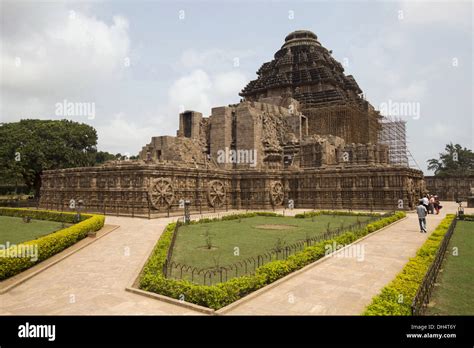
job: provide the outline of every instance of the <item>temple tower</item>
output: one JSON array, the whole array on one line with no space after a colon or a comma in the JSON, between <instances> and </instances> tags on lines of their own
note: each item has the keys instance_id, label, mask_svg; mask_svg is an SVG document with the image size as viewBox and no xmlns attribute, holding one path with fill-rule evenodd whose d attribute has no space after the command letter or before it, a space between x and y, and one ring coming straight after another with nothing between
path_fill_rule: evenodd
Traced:
<instances>
[{"instance_id":1,"label":"temple tower","mask_svg":"<svg viewBox=\"0 0 474 348\"><path fill-rule=\"evenodd\" d=\"M280 50L276 52L272 61L263 64L257 72L258 78L250 82L240 93L248 101L258 101L263 98L278 97L292 97L300 102L302 113L308 118L309 134L334 135L342 138L348 143L376 143L380 127L378 121L381 115L362 97L362 92L352 75L345 75L343 66L331 56L332 52L323 47L314 33L306 30L298 30L287 35L284 43Z\"/></svg>"}]
</instances>

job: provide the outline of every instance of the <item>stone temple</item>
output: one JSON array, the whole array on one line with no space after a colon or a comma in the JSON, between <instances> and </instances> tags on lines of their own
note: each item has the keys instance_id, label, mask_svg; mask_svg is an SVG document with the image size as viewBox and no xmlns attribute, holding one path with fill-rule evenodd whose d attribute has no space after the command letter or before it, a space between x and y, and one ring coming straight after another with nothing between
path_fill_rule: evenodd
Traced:
<instances>
[{"instance_id":1,"label":"stone temple","mask_svg":"<svg viewBox=\"0 0 474 348\"><path fill-rule=\"evenodd\" d=\"M290 33L272 61L263 64L257 72L258 77L242 89L241 103L213 108L208 118L196 111L185 111L179 115L179 128L176 136L155 136L139 152L139 160L109 162L101 166L47 171L42 176L41 206L57 209L68 206L71 199L84 201L84 210L127 214L151 212L154 216L179 212L179 201L189 199L192 212L222 209L275 209L287 206L292 200L295 208L320 209L410 209L425 190L422 171L390 163L387 145L378 143L382 117L364 97L353 76L344 74L344 68L319 41L314 33L303 30Z\"/></svg>"}]
</instances>

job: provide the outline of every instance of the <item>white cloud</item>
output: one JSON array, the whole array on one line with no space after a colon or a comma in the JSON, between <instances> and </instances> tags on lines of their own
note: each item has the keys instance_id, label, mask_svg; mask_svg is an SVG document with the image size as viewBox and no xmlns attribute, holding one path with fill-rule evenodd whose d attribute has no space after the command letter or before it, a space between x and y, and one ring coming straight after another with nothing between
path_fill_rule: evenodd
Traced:
<instances>
[{"instance_id":1,"label":"white cloud","mask_svg":"<svg viewBox=\"0 0 474 348\"><path fill-rule=\"evenodd\" d=\"M234 99L243 87L247 84L249 80L246 75L238 71L231 71L218 74L215 75L213 89L216 94L223 100L230 99Z\"/></svg>"},{"instance_id":2,"label":"white cloud","mask_svg":"<svg viewBox=\"0 0 474 348\"><path fill-rule=\"evenodd\" d=\"M180 78L173 83L169 90L169 103L171 107L178 111L181 107L185 109L191 109L199 111L202 110L209 110L211 106L210 95L212 88L212 84L210 76L204 70L195 70L189 74Z\"/></svg>"},{"instance_id":3,"label":"white cloud","mask_svg":"<svg viewBox=\"0 0 474 348\"><path fill-rule=\"evenodd\" d=\"M53 117L54 104L65 99L80 102L95 102L96 98L100 99L102 87L121 77L124 59L129 55L130 46L128 21L123 16L114 16L110 25L80 10L72 12L66 6L59 4L49 7L26 4L22 6L5 2L2 6L4 13L1 19L9 17L2 26L1 72L2 76L0 85L3 102L0 111L3 120L17 119L27 114L31 117ZM31 25L17 25L31 20ZM32 104L33 100L40 100L40 103ZM15 24L18 28L18 32L14 33Z\"/></svg>"},{"instance_id":4,"label":"white cloud","mask_svg":"<svg viewBox=\"0 0 474 348\"><path fill-rule=\"evenodd\" d=\"M213 74L200 69L196 69L186 75L181 77L172 84L169 90L169 100L167 108L164 114L169 113L171 117L176 117L180 110L193 110L202 112L205 117L209 115L212 107L226 105L238 101L238 93L249 80L246 75L239 71L230 71Z\"/></svg>"},{"instance_id":5,"label":"white cloud","mask_svg":"<svg viewBox=\"0 0 474 348\"><path fill-rule=\"evenodd\" d=\"M98 149L105 149L112 153L118 153L134 155L138 154L142 146L149 142L152 136L156 136L157 129L155 124L143 126L135 123L123 113L117 113L110 122L96 126L95 127L99 135L98 144Z\"/></svg>"}]
</instances>

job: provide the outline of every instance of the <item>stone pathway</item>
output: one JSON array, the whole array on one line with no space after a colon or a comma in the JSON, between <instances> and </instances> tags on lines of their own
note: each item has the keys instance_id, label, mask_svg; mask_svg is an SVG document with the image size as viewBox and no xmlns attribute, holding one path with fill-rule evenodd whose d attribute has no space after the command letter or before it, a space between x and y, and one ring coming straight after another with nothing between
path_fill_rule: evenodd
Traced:
<instances>
[{"instance_id":1,"label":"stone pathway","mask_svg":"<svg viewBox=\"0 0 474 348\"><path fill-rule=\"evenodd\" d=\"M19 315L68 314L73 315L96 314L109 315L142 314L146 315L185 314L200 314L202 313L180 306L160 301L125 291L135 280L168 222L176 221L177 217L153 219L107 216L106 224L119 225L120 227L74 254L0 296L0 315L14 314ZM238 212L238 211L203 214L206 217L215 217ZM201 215L193 215L193 220ZM295 210L292 214L299 212Z\"/></svg>"},{"instance_id":2,"label":"stone pathway","mask_svg":"<svg viewBox=\"0 0 474 348\"><path fill-rule=\"evenodd\" d=\"M107 216L106 223L122 226L121 227L41 273L0 296L0 315L45 314L98 314L107 315L142 314L146 315L183 314L201 314L194 310L127 292L125 288L131 285L145 262L167 223L177 218L170 218L149 220L145 219ZM408 219L363 241L365 245L365 262L345 258L341 259L335 258L322 263L255 297L232 310L228 314L358 314L383 285L392 279L423 242L427 235L418 234L416 217L411 213ZM442 216L429 216L429 231L441 220ZM446 205L444 210L455 211ZM293 298L292 304L289 300L290 293Z\"/></svg>"},{"instance_id":3,"label":"stone pathway","mask_svg":"<svg viewBox=\"0 0 474 348\"><path fill-rule=\"evenodd\" d=\"M361 313L375 295L400 272L409 259L415 255L417 250L444 217L446 213L454 213L457 207L455 203L444 202L441 215L429 215L427 221L429 234L420 234L416 213L408 213L406 219L357 243L359 251L363 251L363 261L358 261L358 257L332 257L306 270L295 276L282 281L274 287L262 292L225 313L236 315L357 315Z\"/></svg>"}]
</instances>

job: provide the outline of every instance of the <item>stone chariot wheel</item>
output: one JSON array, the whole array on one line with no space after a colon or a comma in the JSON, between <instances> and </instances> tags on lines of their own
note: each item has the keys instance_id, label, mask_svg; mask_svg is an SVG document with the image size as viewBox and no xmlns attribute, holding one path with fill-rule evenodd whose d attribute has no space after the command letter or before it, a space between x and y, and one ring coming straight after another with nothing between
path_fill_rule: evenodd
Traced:
<instances>
[{"instance_id":1,"label":"stone chariot wheel","mask_svg":"<svg viewBox=\"0 0 474 348\"><path fill-rule=\"evenodd\" d=\"M271 184L270 191L270 196L272 204L276 206L282 205L284 201L284 193L283 186L280 181L276 181Z\"/></svg>"},{"instance_id":2,"label":"stone chariot wheel","mask_svg":"<svg viewBox=\"0 0 474 348\"><path fill-rule=\"evenodd\" d=\"M223 206L225 201L226 195L225 187L223 183L222 182L218 180L214 180L214 181L209 182L208 189L208 201L211 207L217 208Z\"/></svg>"},{"instance_id":3,"label":"stone chariot wheel","mask_svg":"<svg viewBox=\"0 0 474 348\"><path fill-rule=\"evenodd\" d=\"M174 191L172 183L170 179L162 178L158 178L150 185L149 194L148 192L151 205L158 210L164 207L170 207L173 201L174 197Z\"/></svg>"}]
</instances>

